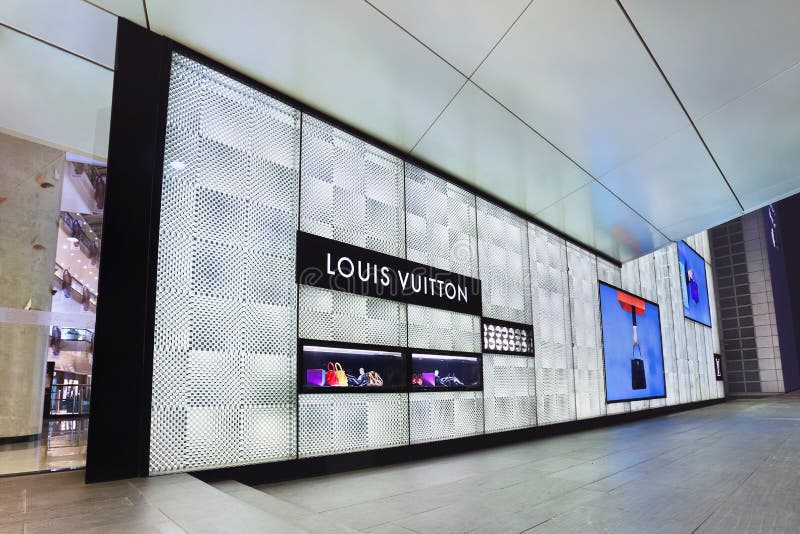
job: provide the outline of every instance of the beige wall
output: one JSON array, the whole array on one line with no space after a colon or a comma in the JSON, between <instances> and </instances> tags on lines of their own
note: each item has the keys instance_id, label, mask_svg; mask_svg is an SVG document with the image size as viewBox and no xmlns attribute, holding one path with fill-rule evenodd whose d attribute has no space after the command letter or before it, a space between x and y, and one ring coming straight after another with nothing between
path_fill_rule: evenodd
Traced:
<instances>
[{"instance_id":1,"label":"beige wall","mask_svg":"<svg viewBox=\"0 0 800 534\"><path fill-rule=\"evenodd\" d=\"M57 228L64 162L64 152L6 135L0 134L0 198L0 234L0 307L23 309L30 300L31 309L49 311L51 300L50 289L57 243ZM0 438L38 434L41 427L45 365L48 339L48 327L35 325L2 323L0 330Z\"/></svg>"}]
</instances>

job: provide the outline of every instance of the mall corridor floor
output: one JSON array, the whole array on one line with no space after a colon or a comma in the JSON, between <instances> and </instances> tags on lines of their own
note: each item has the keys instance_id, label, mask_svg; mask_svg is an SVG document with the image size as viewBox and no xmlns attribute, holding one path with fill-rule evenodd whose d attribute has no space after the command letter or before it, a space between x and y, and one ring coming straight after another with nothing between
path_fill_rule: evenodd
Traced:
<instances>
[{"instance_id":1,"label":"mall corridor floor","mask_svg":"<svg viewBox=\"0 0 800 534\"><path fill-rule=\"evenodd\" d=\"M378 532L390 533L465 532L719 532L798 532L800 528L800 395L792 394L760 399L738 400L652 419L431 460L261 486L254 488L228 480L210 486L188 475L173 475L84 486L81 471L0 479L0 532L141 531L178 532Z\"/></svg>"}]
</instances>

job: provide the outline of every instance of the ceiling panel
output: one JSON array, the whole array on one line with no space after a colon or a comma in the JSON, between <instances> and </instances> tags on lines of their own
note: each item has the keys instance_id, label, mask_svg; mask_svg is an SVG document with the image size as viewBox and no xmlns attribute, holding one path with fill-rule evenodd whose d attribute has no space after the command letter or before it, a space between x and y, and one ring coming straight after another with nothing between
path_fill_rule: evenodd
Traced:
<instances>
[{"instance_id":1,"label":"ceiling panel","mask_svg":"<svg viewBox=\"0 0 800 534\"><path fill-rule=\"evenodd\" d=\"M434 50L467 76L471 75L497 42L530 2L530 0L504 0L489 2L482 0L464 0L457 3L441 2L432 2L424 0L371 0L371 3L416 37Z\"/></svg>"},{"instance_id":2,"label":"ceiling panel","mask_svg":"<svg viewBox=\"0 0 800 534\"><path fill-rule=\"evenodd\" d=\"M800 3L796 0L774 0L764 1L742 0L623 0L623 4L692 117L698 119L748 91L800 61L800 32L797 25L800 20Z\"/></svg>"},{"instance_id":3,"label":"ceiling panel","mask_svg":"<svg viewBox=\"0 0 800 534\"><path fill-rule=\"evenodd\" d=\"M212 0L149 0L147 4L151 28L223 62L227 65L313 106L403 150L410 150L465 81L464 77L365 2L338 0L319 2L309 0L286 2L281 0L224 2Z\"/></svg>"},{"instance_id":4,"label":"ceiling panel","mask_svg":"<svg viewBox=\"0 0 800 534\"><path fill-rule=\"evenodd\" d=\"M477 72L473 79L595 176L602 175L685 126L688 121L614 0L537 0L528 9Z\"/></svg>"},{"instance_id":5,"label":"ceiling panel","mask_svg":"<svg viewBox=\"0 0 800 534\"><path fill-rule=\"evenodd\" d=\"M0 21L17 29L113 69L115 53L117 17L80 0L64 0L57 2L45 0L3 0L0 4Z\"/></svg>"},{"instance_id":6,"label":"ceiling panel","mask_svg":"<svg viewBox=\"0 0 800 534\"><path fill-rule=\"evenodd\" d=\"M82 153L95 158L105 159L107 155L113 80L113 72L9 29L0 27L0 89L0 129L54 146Z\"/></svg>"},{"instance_id":7,"label":"ceiling panel","mask_svg":"<svg viewBox=\"0 0 800 534\"><path fill-rule=\"evenodd\" d=\"M663 229L670 226L672 234L666 234L672 238L685 237L684 231L692 233L742 214L734 197L693 129L687 127L600 178L601 182L656 227Z\"/></svg>"},{"instance_id":8,"label":"ceiling panel","mask_svg":"<svg viewBox=\"0 0 800 534\"><path fill-rule=\"evenodd\" d=\"M555 204L536 214L537 218L583 243L622 261L626 261L662 247L670 241L605 189L600 183L593 181Z\"/></svg>"},{"instance_id":9,"label":"ceiling panel","mask_svg":"<svg viewBox=\"0 0 800 534\"><path fill-rule=\"evenodd\" d=\"M800 66L796 66L699 121L697 126L747 211L755 209L771 202L798 192L800 188L800 94Z\"/></svg>"},{"instance_id":10,"label":"ceiling panel","mask_svg":"<svg viewBox=\"0 0 800 534\"><path fill-rule=\"evenodd\" d=\"M83 0L88 3L92 4L117 15L117 16L125 18L146 28L146 17L144 5L144 0Z\"/></svg>"},{"instance_id":11,"label":"ceiling panel","mask_svg":"<svg viewBox=\"0 0 800 534\"><path fill-rule=\"evenodd\" d=\"M589 182L591 178L478 88L470 82L462 90L412 153L520 209L533 213L544 208Z\"/></svg>"}]
</instances>

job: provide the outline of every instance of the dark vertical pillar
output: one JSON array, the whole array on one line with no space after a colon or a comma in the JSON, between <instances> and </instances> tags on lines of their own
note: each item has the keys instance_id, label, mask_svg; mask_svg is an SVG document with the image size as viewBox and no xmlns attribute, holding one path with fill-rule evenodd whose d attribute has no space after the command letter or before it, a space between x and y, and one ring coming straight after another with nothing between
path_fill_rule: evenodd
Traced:
<instances>
[{"instance_id":1,"label":"dark vertical pillar","mask_svg":"<svg viewBox=\"0 0 800 534\"><path fill-rule=\"evenodd\" d=\"M783 378L785 391L800 389L800 357L797 340L800 333L800 270L800 238L796 232L800 221L800 196L795 195L772 206L776 209L770 217L769 208L763 209L765 227L767 234L767 247L780 349Z\"/></svg>"},{"instance_id":2,"label":"dark vertical pillar","mask_svg":"<svg viewBox=\"0 0 800 534\"><path fill-rule=\"evenodd\" d=\"M92 482L139 476L147 473L146 461L149 444L150 397L152 377L152 336L157 230L163 160L165 119L169 73L171 42L124 19L120 19L118 26L108 162L108 180L103 227L101 265L96 325L86 480Z\"/></svg>"}]
</instances>

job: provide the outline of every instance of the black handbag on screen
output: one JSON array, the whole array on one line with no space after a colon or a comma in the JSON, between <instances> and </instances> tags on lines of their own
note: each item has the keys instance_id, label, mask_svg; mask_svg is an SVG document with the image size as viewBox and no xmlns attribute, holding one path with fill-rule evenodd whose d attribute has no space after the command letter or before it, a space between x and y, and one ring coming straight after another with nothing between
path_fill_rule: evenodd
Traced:
<instances>
[{"instance_id":1,"label":"black handbag on screen","mask_svg":"<svg viewBox=\"0 0 800 534\"><path fill-rule=\"evenodd\" d=\"M641 358L635 358L631 360L631 371L632 389L635 390L646 389L646 382L644 362Z\"/></svg>"}]
</instances>

